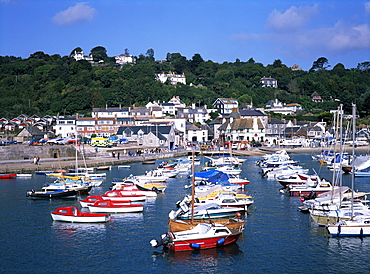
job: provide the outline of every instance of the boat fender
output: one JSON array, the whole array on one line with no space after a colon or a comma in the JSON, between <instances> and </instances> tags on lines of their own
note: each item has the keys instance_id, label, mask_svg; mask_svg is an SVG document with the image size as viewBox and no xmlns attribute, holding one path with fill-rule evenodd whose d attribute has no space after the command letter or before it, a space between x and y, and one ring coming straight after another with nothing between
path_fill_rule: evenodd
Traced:
<instances>
[{"instance_id":1,"label":"boat fender","mask_svg":"<svg viewBox=\"0 0 370 274\"><path fill-rule=\"evenodd\" d=\"M220 245L224 243L225 242L225 238L222 238L217 241L217 245Z\"/></svg>"},{"instance_id":2,"label":"boat fender","mask_svg":"<svg viewBox=\"0 0 370 274\"><path fill-rule=\"evenodd\" d=\"M200 249L201 245L196 243L192 243L191 242L190 247L196 249Z\"/></svg>"},{"instance_id":3,"label":"boat fender","mask_svg":"<svg viewBox=\"0 0 370 274\"><path fill-rule=\"evenodd\" d=\"M339 236L341 232L341 226L339 223L338 227L337 236Z\"/></svg>"}]
</instances>

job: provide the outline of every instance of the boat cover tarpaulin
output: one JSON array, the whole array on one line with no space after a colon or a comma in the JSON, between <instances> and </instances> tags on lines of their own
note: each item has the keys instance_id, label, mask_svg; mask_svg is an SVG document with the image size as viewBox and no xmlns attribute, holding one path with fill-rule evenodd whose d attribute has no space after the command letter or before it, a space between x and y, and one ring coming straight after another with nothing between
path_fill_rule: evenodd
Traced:
<instances>
[{"instance_id":1,"label":"boat cover tarpaulin","mask_svg":"<svg viewBox=\"0 0 370 274\"><path fill-rule=\"evenodd\" d=\"M228 181L229 177L227 174L221 171L217 170L208 170L210 171L196 172L194 174L195 178L202 178L212 183L215 183L221 181Z\"/></svg>"}]
</instances>

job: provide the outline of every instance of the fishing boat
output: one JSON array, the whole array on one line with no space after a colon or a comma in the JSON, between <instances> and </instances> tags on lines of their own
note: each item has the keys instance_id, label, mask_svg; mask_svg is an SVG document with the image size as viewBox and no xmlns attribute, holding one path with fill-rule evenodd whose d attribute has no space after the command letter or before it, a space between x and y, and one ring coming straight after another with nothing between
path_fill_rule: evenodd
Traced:
<instances>
[{"instance_id":1,"label":"fishing boat","mask_svg":"<svg viewBox=\"0 0 370 274\"><path fill-rule=\"evenodd\" d=\"M88 207L90 211L90 212L94 213L95 212L99 212L120 213L125 213L142 212L143 210L143 205L141 204L115 204L115 202L111 200L104 200L100 201L93 202L95 203L93 204L89 204Z\"/></svg>"},{"instance_id":2,"label":"fishing boat","mask_svg":"<svg viewBox=\"0 0 370 274\"><path fill-rule=\"evenodd\" d=\"M16 178L17 174L13 174L15 173L11 174L0 174L0 179L11 179Z\"/></svg>"},{"instance_id":3,"label":"fishing boat","mask_svg":"<svg viewBox=\"0 0 370 274\"><path fill-rule=\"evenodd\" d=\"M94 196L89 196L84 199L81 199L79 200L81 207L88 207L89 204L93 204L97 201L104 201L104 198L103 200L102 195L92 195ZM129 204L132 202L129 200L116 200L115 199L114 204Z\"/></svg>"},{"instance_id":4,"label":"fishing boat","mask_svg":"<svg viewBox=\"0 0 370 274\"><path fill-rule=\"evenodd\" d=\"M60 198L75 197L78 193L78 191L77 190L69 189L63 189L65 190L48 191L44 190L38 191L32 190L27 192L26 195L28 197L37 199L40 198Z\"/></svg>"},{"instance_id":5,"label":"fishing boat","mask_svg":"<svg viewBox=\"0 0 370 274\"><path fill-rule=\"evenodd\" d=\"M67 207L60 207L56 209L57 210L51 212L51 216L54 221L70 222L83 223L98 223L107 222L111 219L111 215L109 214L101 214L82 212L75 206L69 206Z\"/></svg>"},{"instance_id":6,"label":"fishing boat","mask_svg":"<svg viewBox=\"0 0 370 274\"><path fill-rule=\"evenodd\" d=\"M165 234L160 241L152 240L150 242L153 247L158 247L163 245L167 249L175 251L186 251L204 249L215 248L225 246L236 242L240 236L243 230L241 229L233 232L228 228L221 224L215 223L211 224L205 223L201 223L192 229L184 231L178 232L173 232L171 231Z\"/></svg>"}]
</instances>

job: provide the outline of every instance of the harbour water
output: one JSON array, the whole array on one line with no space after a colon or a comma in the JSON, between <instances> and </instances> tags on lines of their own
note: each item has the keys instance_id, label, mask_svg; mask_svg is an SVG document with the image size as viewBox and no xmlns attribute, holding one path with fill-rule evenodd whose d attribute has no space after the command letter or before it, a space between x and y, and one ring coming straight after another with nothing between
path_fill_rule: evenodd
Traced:
<instances>
[{"instance_id":1,"label":"harbour water","mask_svg":"<svg viewBox=\"0 0 370 274\"><path fill-rule=\"evenodd\" d=\"M300 203L300 198L286 196L280 193L278 182L261 178L260 169L254 164L261 157L248 157L242 167L242 177L247 177L251 182L246 189L254 197L255 203L248 213L247 222L244 233L237 243L223 248L190 252L162 253L162 249L153 249L148 242L167 231L167 219L169 211L175 208L175 203L191 190L183 187L191 181L185 176L169 180L166 192L154 200L146 202L144 212L139 214L114 214L114 220L106 224L75 224L55 222L51 220L50 212L60 206L78 204L77 199L31 200L25 197L26 191L33 189L40 189L47 179L41 175L35 175L31 178L21 178L0 181L0 273L7 273L124 273L287 273L354 273L367 272L369 268L367 263L370 252L370 238L329 238L325 228L318 227L311 223L309 216L296 210ZM113 178L123 178L130 174L139 175L156 166L134 163L129 170L113 168L107 172L107 181L100 187L94 188L90 194L100 194L108 190ZM312 160L310 154L296 154L291 157L298 160L311 170L314 168L319 175L331 181L332 173ZM369 178L356 178L355 188L362 191L370 191ZM345 175L343 185L350 185L350 175Z\"/></svg>"}]
</instances>

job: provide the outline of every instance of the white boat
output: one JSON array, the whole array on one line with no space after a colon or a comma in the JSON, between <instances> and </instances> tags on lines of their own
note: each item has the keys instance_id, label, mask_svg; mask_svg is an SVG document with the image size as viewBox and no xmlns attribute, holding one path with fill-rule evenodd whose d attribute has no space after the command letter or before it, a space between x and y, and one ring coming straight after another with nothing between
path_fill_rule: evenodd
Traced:
<instances>
[{"instance_id":1,"label":"white boat","mask_svg":"<svg viewBox=\"0 0 370 274\"><path fill-rule=\"evenodd\" d=\"M194 208L194 212L193 219L210 219L227 218L232 217L236 215L236 213L243 213L245 212L244 208L234 207L223 207L215 203L207 203ZM172 211L168 214L170 219L191 219L191 209L186 202L180 202L180 208L176 211Z\"/></svg>"},{"instance_id":2,"label":"white boat","mask_svg":"<svg viewBox=\"0 0 370 274\"><path fill-rule=\"evenodd\" d=\"M216 158L206 157L207 158L211 160L211 161L209 165L207 166L211 166L216 167L228 165L235 166L239 166L240 162L238 158L233 156L228 155L226 156L219 156L221 157L214 159Z\"/></svg>"},{"instance_id":3,"label":"white boat","mask_svg":"<svg viewBox=\"0 0 370 274\"><path fill-rule=\"evenodd\" d=\"M324 226L330 224L345 220L350 220L354 216L370 217L370 209L361 200L357 200L354 202L348 200L346 201L341 201L341 202L337 200L327 205L319 207L315 206L309 210L311 218L314 222L320 226Z\"/></svg>"},{"instance_id":4,"label":"white boat","mask_svg":"<svg viewBox=\"0 0 370 274\"><path fill-rule=\"evenodd\" d=\"M339 222L334 224L330 224L326 226L327 229L332 236L343 237L348 236L361 237L366 236L370 236L370 217L364 217L358 216L360 217L354 217L353 219Z\"/></svg>"},{"instance_id":5,"label":"white boat","mask_svg":"<svg viewBox=\"0 0 370 274\"><path fill-rule=\"evenodd\" d=\"M16 177L27 178L32 177L32 174L17 174Z\"/></svg>"},{"instance_id":6,"label":"white boat","mask_svg":"<svg viewBox=\"0 0 370 274\"><path fill-rule=\"evenodd\" d=\"M134 177L139 180L141 183L146 182L166 182L169 178L169 177L165 175L162 171L158 170L149 170L151 171L147 171L144 175L138 175Z\"/></svg>"},{"instance_id":7,"label":"white boat","mask_svg":"<svg viewBox=\"0 0 370 274\"><path fill-rule=\"evenodd\" d=\"M304 167L299 166L287 165L289 166L284 166L276 168L275 168L264 173L263 172L263 177L266 177L270 179L274 179L280 176L289 176L298 173L304 174L308 173L308 169L302 168Z\"/></svg>"}]
</instances>

